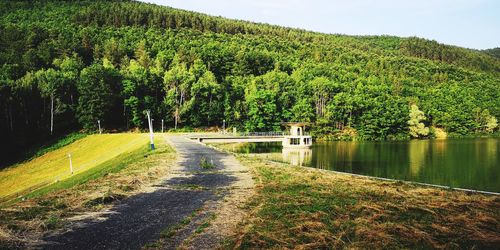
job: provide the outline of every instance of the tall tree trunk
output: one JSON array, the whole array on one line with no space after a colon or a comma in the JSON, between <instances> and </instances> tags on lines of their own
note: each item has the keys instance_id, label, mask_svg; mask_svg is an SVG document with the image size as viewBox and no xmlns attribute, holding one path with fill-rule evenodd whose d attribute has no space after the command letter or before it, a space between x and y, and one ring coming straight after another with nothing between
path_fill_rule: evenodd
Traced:
<instances>
[{"instance_id":1,"label":"tall tree trunk","mask_svg":"<svg viewBox=\"0 0 500 250\"><path fill-rule=\"evenodd\" d=\"M177 106L176 109L174 116L175 122L175 127L174 127L176 131L177 127L178 119L179 108Z\"/></svg>"},{"instance_id":2,"label":"tall tree trunk","mask_svg":"<svg viewBox=\"0 0 500 250\"><path fill-rule=\"evenodd\" d=\"M51 95L51 120L50 129L51 135L53 135L53 131L54 117L54 95Z\"/></svg>"},{"instance_id":3,"label":"tall tree trunk","mask_svg":"<svg viewBox=\"0 0 500 250\"><path fill-rule=\"evenodd\" d=\"M9 110L9 106L8 103L6 103L4 109L5 112L4 112L6 124L6 127L9 128L10 124Z\"/></svg>"},{"instance_id":4,"label":"tall tree trunk","mask_svg":"<svg viewBox=\"0 0 500 250\"><path fill-rule=\"evenodd\" d=\"M25 125L28 126L29 124L29 115L28 108L26 104L25 105L24 103L23 108L25 119Z\"/></svg>"},{"instance_id":5,"label":"tall tree trunk","mask_svg":"<svg viewBox=\"0 0 500 250\"><path fill-rule=\"evenodd\" d=\"M129 120L130 120L127 116L126 104L125 106L124 104L123 109L123 114L126 125L127 131L129 128Z\"/></svg>"},{"instance_id":6,"label":"tall tree trunk","mask_svg":"<svg viewBox=\"0 0 500 250\"><path fill-rule=\"evenodd\" d=\"M210 92L209 104L209 108L207 116L207 126L211 125L210 124L210 115L211 107L212 99L212 95Z\"/></svg>"},{"instance_id":7,"label":"tall tree trunk","mask_svg":"<svg viewBox=\"0 0 500 250\"><path fill-rule=\"evenodd\" d=\"M350 127L351 127L352 117L352 108L349 112L348 125Z\"/></svg>"},{"instance_id":8,"label":"tall tree trunk","mask_svg":"<svg viewBox=\"0 0 500 250\"><path fill-rule=\"evenodd\" d=\"M12 103L9 103L9 113L10 127L10 131L13 132L13 122L12 107Z\"/></svg>"}]
</instances>

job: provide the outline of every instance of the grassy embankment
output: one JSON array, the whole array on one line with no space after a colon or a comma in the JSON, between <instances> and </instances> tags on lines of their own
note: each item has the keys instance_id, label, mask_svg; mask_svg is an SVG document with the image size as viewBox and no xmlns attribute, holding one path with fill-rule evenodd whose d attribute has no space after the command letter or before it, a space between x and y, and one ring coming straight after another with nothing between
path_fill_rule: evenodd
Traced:
<instances>
[{"instance_id":1,"label":"grassy embankment","mask_svg":"<svg viewBox=\"0 0 500 250\"><path fill-rule=\"evenodd\" d=\"M130 153L146 145L148 141L147 134L115 134L91 135L83 139L78 140L68 145L46 153L41 156L20 164L15 165L0 171L0 198L9 197L30 193L30 190L49 185L53 188L46 191L48 191L59 186L64 187L68 187L68 180L71 179L71 182L83 182L96 172L104 167L96 168L98 166L120 155ZM70 171L68 154L71 154L73 166L73 175Z\"/></svg>"},{"instance_id":2,"label":"grassy embankment","mask_svg":"<svg viewBox=\"0 0 500 250\"><path fill-rule=\"evenodd\" d=\"M249 216L241 223L236 237L226 242L228 248L298 248L302 249L335 248L474 248L481 249L498 247L500 243L500 197L467 193L408 184L401 182L382 181L293 166L240 155L240 161L251 169L256 180L257 187L256 194L245 207Z\"/></svg>"},{"instance_id":3,"label":"grassy embankment","mask_svg":"<svg viewBox=\"0 0 500 250\"><path fill-rule=\"evenodd\" d=\"M0 212L0 247L25 246L38 239L44 232L62 227L70 217L91 211L98 211L103 209L113 202L138 192L149 185L167 174L168 169L175 161L175 153L160 134L156 136L155 142L157 149L150 152L147 134L115 134L113 135L96 135L85 138L35 159L29 162L8 168L0 173L8 180L5 176L13 178L14 174L19 178L19 185L26 187L33 186L45 177L52 178L57 175L61 176L58 171L70 171L65 163L61 170L53 164L54 160L70 151L74 154L86 154L91 163L81 160L82 156L72 158L76 170L79 163L87 163L86 168L81 168L72 175L62 175L61 180L37 190L23 195L24 200L15 199L2 204ZM32 177L24 172L31 171L28 167L37 168ZM12 194L21 188L10 188ZM0 185L7 187L13 186L1 182ZM52 175L48 175L47 169L56 173ZM27 179L32 180L33 184L29 185Z\"/></svg>"},{"instance_id":4,"label":"grassy embankment","mask_svg":"<svg viewBox=\"0 0 500 250\"><path fill-rule=\"evenodd\" d=\"M22 153L19 153L19 156L8 156L3 159L0 159L0 170L9 166L32 160L45 154L68 145L89 135L88 134L79 132L74 132L65 135L57 136L47 141L42 144L36 144Z\"/></svg>"}]
</instances>

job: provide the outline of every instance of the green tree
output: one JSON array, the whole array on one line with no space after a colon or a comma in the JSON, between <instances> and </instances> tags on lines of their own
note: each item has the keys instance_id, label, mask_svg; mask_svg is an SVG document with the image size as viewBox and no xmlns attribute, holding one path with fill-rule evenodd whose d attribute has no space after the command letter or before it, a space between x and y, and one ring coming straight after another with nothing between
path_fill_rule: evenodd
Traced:
<instances>
[{"instance_id":1,"label":"green tree","mask_svg":"<svg viewBox=\"0 0 500 250\"><path fill-rule=\"evenodd\" d=\"M300 99L292 108L292 112L291 110L292 116L292 121L302 121L309 122L313 121L313 120L315 116L315 112L312 106L312 103L310 99Z\"/></svg>"},{"instance_id":2,"label":"green tree","mask_svg":"<svg viewBox=\"0 0 500 250\"><path fill-rule=\"evenodd\" d=\"M425 126L425 124L421 121L425 121L426 119L424 112L420 111L417 105L413 103L410 107L409 120L408 119L409 131L410 135L415 138L423 137L428 136L429 132L429 128Z\"/></svg>"},{"instance_id":3,"label":"green tree","mask_svg":"<svg viewBox=\"0 0 500 250\"><path fill-rule=\"evenodd\" d=\"M491 133L498 127L498 121L496 117L492 116L490 116L487 120L485 127L486 132Z\"/></svg>"},{"instance_id":4,"label":"green tree","mask_svg":"<svg viewBox=\"0 0 500 250\"><path fill-rule=\"evenodd\" d=\"M134 53L135 58L139 64L143 67L147 69L150 65L151 63L151 59L147 50L146 42L145 40L141 40L138 45Z\"/></svg>"},{"instance_id":5,"label":"green tree","mask_svg":"<svg viewBox=\"0 0 500 250\"><path fill-rule=\"evenodd\" d=\"M170 107L173 112L174 121L175 125L174 125L176 130L178 125L181 121L181 110L185 107L186 103L186 99L189 99L189 92L191 88L192 83L195 81L195 77L187 70L185 64L177 64L171 69L165 73L164 79L165 89L167 94L164 100L165 104Z\"/></svg>"},{"instance_id":6,"label":"green tree","mask_svg":"<svg viewBox=\"0 0 500 250\"><path fill-rule=\"evenodd\" d=\"M84 65L81 59L76 53L70 56L65 56L61 58L55 59L53 64L57 67L62 77L63 83L59 91L59 95L60 103L65 104L58 107L65 107L65 109L58 109L61 111L69 111L71 117L74 117L74 112L76 108L77 100L77 91L76 87L79 80L80 72L84 67Z\"/></svg>"},{"instance_id":7,"label":"green tree","mask_svg":"<svg viewBox=\"0 0 500 250\"><path fill-rule=\"evenodd\" d=\"M126 53L125 50L123 43L119 41L114 38L111 38L105 42L103 52L103 58L110 62L114 67L116 67L120 65L120 61ZM97 59L99 58L94 58Z\"/></svg>"},{"instance_id":8,"label":"green tree","mask_svg":"<svg viewBox=\"0 0 500 250\"><path fill-rule=\"evenodd\" d=\"M276 98L276 93L270 90L264 89L258 89L254 87L254 88L246 92L245 99L248 106L248 120L245 124L245 128L249 131L269 131L278 130L280 123L280 119L279 115L277 111Z\"/></svg>"},{"instance_id":9,"label":"green tree","mask_svg":"<svg viewBox=\"0 0 500 250\"><path fill-rule=\"evenodd\" d=\"M55 111L54 109L55 103L54 103L57 96L58 91L62 86L63 82L63 78L62 74L58 71L51 68L46 70L40 70L36 72L35 76L37 80L40 91L43 97L50 98L50 134L53 135L54 121L54 115Z\"/></svg>"},{"instance_id":10,"label":"green tree","mask_svg":"<svg viewBox=\"0 0 500 250\"><path fill-rule=\"evenodd\" d=\"M496 117L492 116L487 108L481 111L481 109L480 108L475 108L474 110L476 122L477 122L478 131L483 131L489 133L493 132L496 128L497 128L498 124Z\"/></svg>"},{"instance_id":11,"label":"green tree","mask_svg":"<svg viewBox=\"0 0 500 250\"><path fill-rule=\"evenodd\" d=\"M327 111L327 107L333 96L335 94L337 85L325 77L316 77L309 83L314 94L313 94L316 112L317 117L324 117Z\"/></svg>"},{"instance_id":12,"label":"green tree","mask_svg":"<svg viewBox=\"0 0 500 250\"><path fill-rule=\"evenodd\" d=\"M191 90L191 98L188 105L193 113L192 124L195 126L199 126L205 123L208 127L213 120L218 118L222 112L222 87L217 82L215 77L213 73L209 71L205 71L201 77L192 85Z\"/></svg>"},{"instance_id":13,"label":"green tree","mask_svg":"<svg viewBox=\"0 0 500 250\"><path fill-rule=\"evenodd\" d=\"M93 64L81 71L80 81L78 83L78 91L79 95L77 111L77 116L79 121L85 129L95 129L97 126L97 121L100 120L101 124L112 123L113 121L114 115L112 111L116 101L116 92L120 79L118 72L112 69L108 69L100 64Z\"/></svg>"},{"instance_id":14,"label":"green tree","mask_svg":"<svg viewBox=\"0 0 500 250\"><path fill-rule=\"evenodd\" d=\"M144 117L143 112L146 108L144 106L144 100L146 93L147 86L151 84L149 81L149 77L147 69L143 66L136 60L132 59L127 67L121 71L122 74L125 78L122 83L123 86L121 95L124 100L124 112L126 116L127 122L127 128L130 121L133 126L140 127L144 124Z\"/></svg>"}]
</instances>

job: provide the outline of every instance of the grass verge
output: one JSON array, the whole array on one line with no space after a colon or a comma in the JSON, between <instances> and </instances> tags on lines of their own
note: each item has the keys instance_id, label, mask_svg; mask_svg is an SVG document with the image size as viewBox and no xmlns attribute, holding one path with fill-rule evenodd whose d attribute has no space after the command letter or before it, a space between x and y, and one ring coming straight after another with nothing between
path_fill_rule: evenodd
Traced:
<instances>
[{"instance_id":1,"label":"grass verge","mask_svg":"<svg viewBox=\"0 0 500 250\"><path fill-rule=\"evenodd\" d=\"M140 192L166 175L169 169L175 162L175 152L165 141L161 136L155 142L157 148L153 151L148 150L149 144L145 144L139 148L102 163L95 167L72 178L64 180L36 191L25 196L25 200L19 201L15 203L5 204L0 210L0 248L23 248L38 240L43 234L51 230L59 229L67 225L71 217L86 215L90 212L97 212L106 208L116 201Z\"/></svg>"},{"instance_id":2,"label":"grass verge","mask_svg":"<svg viewBox=\"0 0 500 250\"><path fill-rule=\"evenodd\" d=\"M226 242L226 248L249 248L253 249L270 248L276 249L291 248L307 249L370 248L453 248L484 249L497 248L500 244L500 197L466 193L407 184L400 182L381 181L292 166L285 164L273 163L257 158L239 156L239 161L251 169L256 180L257 187L256 194L246 206L248 216L240 225L236 237Z\"/></svg>"}]
</instances>

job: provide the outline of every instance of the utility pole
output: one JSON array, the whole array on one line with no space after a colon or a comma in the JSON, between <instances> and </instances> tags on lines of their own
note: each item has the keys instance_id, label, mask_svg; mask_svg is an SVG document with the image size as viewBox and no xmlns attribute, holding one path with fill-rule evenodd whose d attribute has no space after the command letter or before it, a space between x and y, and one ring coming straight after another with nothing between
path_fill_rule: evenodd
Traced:
<instances>
[{"instance_id":1,"label":"utility pole","mask_svg":"<svg viewBox=\"0 0 500 250\"><path fill-rule=\"evenodd\" d=\"M151 150L154 150L155 149L154 144L154 142L153 128L150 112L148 109L146 112L148 120L149 127L150 133L150 140Z\"/></svg>"},{"instance_id":2,"label":"utility pole","mask_svg":"<svg viewBox=\"0 0 500 250\"><path fill-rule=\"evenodd\" d=\"M98 124L99 134L102 134L101 125L100 120L98 120Z\"/></svg>"},{"instance_id":3,"label":"utility pole","mask_svg":"<svg viewBox=\"0 0 500 250\"><path fill-rule=\"evenodd\" d=\"M70 173L73 174L73 170L72 159L70 152L68 155L69 159L70 169Z\"/></svg>"},{"instance_id":4,"label":"utility pole","mask_svg":"<svg viewBox=\"0 0 500 250\"><path fill-rule=\"evenodd\" d=\"M162 118L161 123L161 133L165 132L164 131L164 121Z\"/></svg>"}]
</instances>

